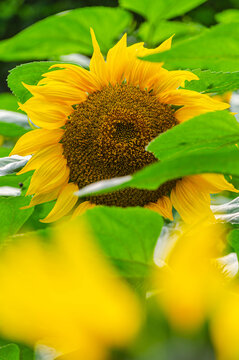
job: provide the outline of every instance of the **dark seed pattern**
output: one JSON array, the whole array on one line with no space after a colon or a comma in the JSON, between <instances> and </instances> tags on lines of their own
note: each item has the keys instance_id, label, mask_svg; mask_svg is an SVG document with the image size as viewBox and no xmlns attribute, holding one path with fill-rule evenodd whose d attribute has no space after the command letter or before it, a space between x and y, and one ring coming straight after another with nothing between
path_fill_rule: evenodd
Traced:
<instances>
[{"instance_id":1,"label":"dark seed pattern","mask_svg":"<svg viewBox=\"0 0 239 360\"><path fill-rule=\"evenodd\" d=\"M81 188L94 182L98 181L131 174L154 162L158 161L153 154L144 150L148 143L161 133L178 124L174 116L174 111L167 105L161 104L154 95L131 85L121 84L113 87L109 86L88 96L86 101L76 106L75 110L66 123L64 135L62 139L63 149L63 154L70 169L70 180ZM175 185L176 181L171 181L165 183L156 190L144 190L133 188L125 189L110 193L84 198L95 204L124 207L129 206L143 206L156 201L161 197L168 194Z\"/></svg>"}]
</instances>

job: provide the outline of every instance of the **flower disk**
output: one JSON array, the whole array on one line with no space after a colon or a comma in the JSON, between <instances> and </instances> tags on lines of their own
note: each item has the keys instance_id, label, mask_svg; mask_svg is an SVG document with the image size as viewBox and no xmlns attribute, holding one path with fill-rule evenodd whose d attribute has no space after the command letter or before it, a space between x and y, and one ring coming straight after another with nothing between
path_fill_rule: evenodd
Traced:
<instances>
[{"instance_id":1,"label":"flower disk","mask_svg":"<svg viewBox=\"0 0 239 360\"><path fill-rule=\"evenodd\" d=\"M81 188L94 182L98 181L131 174L156 161L157 161L153 154L144 150L148 143L161 133L171 128L178 123L170 106L161 103L152 94L132 85L123 84L112 86L110 85L88 96L87 100L78 105L66 125L66 129L62 139L63 153L70 171L70 180ZM144 206L169 193L175 184L175 181L170 181L153 191L130 188L107 194L86 198L96 204L122 206Z\"/></svg>"}]
</instances>

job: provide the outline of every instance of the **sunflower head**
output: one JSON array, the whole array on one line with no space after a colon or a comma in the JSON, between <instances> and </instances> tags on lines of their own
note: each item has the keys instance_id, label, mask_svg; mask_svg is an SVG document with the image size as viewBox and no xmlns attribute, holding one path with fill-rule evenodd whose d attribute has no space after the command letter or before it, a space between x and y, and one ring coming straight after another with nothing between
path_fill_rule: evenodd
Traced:
<instances>
[{"instance_id":1,"label":"sunflower head","mask_svg":"<svg viewBox=\"0 0 239 360\"><path fill-rule=\"evenodd\" d=\"M23 84L34 95L20 107L39 128L24 135L17 143L12 153L22 155L33 154L32 158L20 173L35 169L27 195L34 195L29 206L56 199L56 205L44 221L48 222L57 220L69 212L76 204L78 199L74 192L85 186L98 181L131 174L158 160L145 149L149 142L162 133L183 121L205 112L226 109L228 105L196 92L182 89L184 82L197 79L196 75L187 71L166 71L161 64L139 60L139 57L170 49L171 38L153 50L146 49L141 42L127 47L126 35L109 51L105 60L101 53L93 31L91 30L94 51L90 64L89 71L78 66L69 64L59 64L51 66L54 70L46 73L36 86ZM212 178L199 176L195 181L190 178L168 181L155 190L147 190L130 188L102 195L89 196L75 209L75 215L94 205L121 206L145 206L157 211L164 216L172 219L172 204L183 216L196 209L194 204L190 204L191 199L186 197L192 193L194 198L201 197L199 203L209 204L209 195ZM217 180L216 192L225 189L234 190L219 174ZM190 188L188 193L186 187Z\"/></svg>"}]
</instances>

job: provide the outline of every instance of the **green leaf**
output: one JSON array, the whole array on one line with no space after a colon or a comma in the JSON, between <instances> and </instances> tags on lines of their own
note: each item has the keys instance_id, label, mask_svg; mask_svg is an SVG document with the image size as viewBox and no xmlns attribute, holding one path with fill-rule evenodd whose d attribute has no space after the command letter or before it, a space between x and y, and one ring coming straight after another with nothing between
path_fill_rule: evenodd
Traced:
<instances>
[{"instance_id":1,"label":"green leaf","mask_svg":"<svg viewBox=\"0 0 239 360\"><path fill-rule=\"evenodd\" d=\"M160 21L157 25L149 23L150 22L145 22L140 26L138 34L140 38L152 47L157 45L170 37L175 34L173 41L182 40L186 36L193 36L199 34L205 28L201 24L193 23L188 23L176 21Z\"/></svg>"},{"instance_id":2,"label":"green leaf","mask_svg":"<svg viewBox=\"0 0 239 360\"><path fill-rule=\"evenodd\" d=\"M89 211L84 215L90 223L94 233L104 251L123 276L134 282L140 281L146 277L153 264L153 252L163 224L162 218L156 213L147 209L139 208L130 208L104 207L100 206Z\"/></svg>"},{"instance_id":3,"label":"green leaf","mask_svg":"<svg viewBox=\"0 0 239 360\"><path fill-rule=\"evenodd\" d=\"M0 176L0 186L7 186L18 187L20 183L22 186L23 190L27 185L28 184L26 180L30 177L33 172L32 170L32 172L28 172L20 175L12 174L4 176Z\"/></svg>"},{"instance_id":4,"label":"green leaf","mask_svg":"<svg viewBox=\"0 0 239 360\"><path fill-rule=\"evenodd\" d=\"M7 346L12 345L10 346L14 345L18 347L20 351L20 360L34 360L34 351L30 348L27 346L20 343L14 344L12 344L12 341L8 339L0 338L0 345L1 349L4 345L4 348L7 344Z\"/></svg>"},{"instance_id":5,"label":"green leaf","mask_svg":"<svg viewBox=\"0 0 239 360\"><path fill-rule=\"evenodd\" d=\"M19 137L25 134L28 130L27 130L20 126L16 124L12 123L8 123L2 122L0 120L0 135L2 135L6 137Z\"/></svg>"},{"instance_id":6,"label":"green leaf","mask_svg":"<svg viewBox=\"0 0 239 360\"><path fill-rule=\"evenodd\" d=\"M227 239L229 244L230 244L235 251L239 259L239 230L237 229L235 229L231 231L230 232Z\"/></svg>"},{"instance_id":7,"label":"green leaf","mask_svg":"<svg viewBox=\"0 0 239 360\"><path fill-rule=\"evenodd\" d=\"M10 344L0 347L0 360L20 360L20 352L19 347L15 344Z\"/></svg>"},{"instance_id":8,"label":"green leaf","mask_svg":"<svg viewBox=\"0 0 239 360\"><path fill-rule=\"evenodd\" d=\"M12 94L8 93L4 93L0 94L0 109L12 111L16 111L18 110L18 106L16 98Z\"/></svg>"},{"instance_id":9,"label":"green leaf","mask_svg":"<svg viewBox=\"0 0 239 360\"><path fill-rule=\"evenodd\" d=\"M104 53L109 49L130 24L132 20L132 15L120 8L94 7L84 8L66 11L46 18L30 26L11 38L0 42L0 61L17 61L37 59L47 59L73 53L80 53L90 55L92 52L92 48L90 34L90 26L94 29L101 48Z\"/></svg>"},{"instance_id":10,"label":"green leaf","mask_svg":"<svg viewBox=\"0 0 239 360\"><path fill-rule=\"evenodd\" d=\"M168 19L176 17L184 14L194 8L205 2L207 0L193 0L187 1L189 0L156 0L158 1L152 0L118 0L121 7L128 9L140 14L146 18L151 22L155 22L161 19Z\"/></svg>"},{"instance_id":11,"label":"green leaf","mask_svg":"<svg viewBox=\"0 0 239 360\"><path fill-rule=\"evenodd\" d=\"M222 23L226 23L239 22L239 10L237 9L228 9L216 14L215 17L217 21L217 22Z\"/></svg>"},{"instance_id":12,"label":"green leaf","mask_svg":"<svg viewBox=\"0 0 239 360\"><path fill-rule=\"evenodd\" d=\"M0 223L1 233L0 237L4 238L7 236L16 234L18 231L27 220L33 212L34 208L24 209L20 209L20 208L29 204L29 197L20 196L18 197L0 197Z\"/></svg>"},{"instance_id":13,"label":"green leaf","mask_svg":"<svg viewBox=\"0 0 239 360\"><path fill-rule=\"evenodd\" d=\"M13 148L1 147L0 148L0 158L3 157L8 157L12 149Z\"/></svg>"},{"instance_id":14,"label":"green leaf","mask_svg":"<svg viewBox=\"0 0 239 360\"><path fill-rule=\"evenodd\" d=\"M0 135L4 136L5 137L19 137L25 134L30 129L30 125L29 125L27 116L23 114L16 112L4 110L0 110Z\"/></svg>"},{"instance_id":15,"label":"green leaf","mask_svg":"<svg viewBox=\"0 0 239 360\"><path fill-rule=\"evenodd\" d=\"M36 85L42 77L45 72L49 71L50 66L56 64L56 62L48 61L44 62L34 62L25 64L18 66L11 70L7 80L9 87L13 93L22 104L32 96L30 92L24 87L22 83L24 83L32 85Z\"/></svg>"},{"instance_id":16,"label":"green leaf","mask_svg":"<svg viewBox=\"0 0 239 360\"><path fill-rule=\"evenodd\" d=\"M32 214L28 219L21 229L22 232L29 231L29 229L33 231L35 230L42 229L49 227L49 224L40 222L40 220L45 218L50 212L54 206L56 202L57 201L51 201L45 203L34 206L34 210Z\"/></svg>"},{"instance_id":17,"label":"green leaf","mask_svg":"<svg viewBox=\"0 0 239 360\"><path fill-rule=\"evenodd\" d=\"M222 94L229 91L234 91L239 89L239 71L230 73L228 72L213 72L209 70L203 71L199 69L193 71L199 78L199 80L186 81L185 89L197 91L203 93L209 93Z\"/></svg>"},{"instance_id":18,"label":"green leaf","mask_svg":"<svg viewBox=\"0 0 239 360\"><path fill-rule=\"evenodd\" d=\"M215 148L239 142L239 125L234 116L227 111L215 111L217 112L208 113L200 115L181 124L163 133L156 138L148 145L147 150L154 153L157 158L161 160L174 156L178 156L182 152L186 152L198 150L202 148Z\"/></svg>"},{"instance_id":19,"label":"green leaf","mask_svg":"<svg viewBox=\"0 0 239 360\"><path fill-rule=\"evenodd\" d=\"M239 39L239 23L231 23L229 24L220 24L215 26L208 30L203 31L203 33L198 36L191 38L177 44L167 51L145 57L144 60L155 62L165 62L164 66L168 69L194 69L198 68L202 69L209 69L213 71L221 71L225 72L230 71L239 71L239 45L238 47Z\"/></svg>"}]
</instances>

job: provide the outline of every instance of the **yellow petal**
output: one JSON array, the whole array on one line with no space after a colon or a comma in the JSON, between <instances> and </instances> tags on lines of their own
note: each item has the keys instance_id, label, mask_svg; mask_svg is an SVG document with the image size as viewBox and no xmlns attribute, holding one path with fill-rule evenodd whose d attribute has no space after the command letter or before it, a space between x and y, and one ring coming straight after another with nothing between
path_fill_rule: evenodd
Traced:
<instances>
[{"instance_id":1,"label":"yellow petal","mask_svg":"<svg viewBox=\"0 0 239 360\"><path fill-rule=\"evenodd\" d=\"M50 67L50 69L55 68L63 68L63 70L57 70L48 72L42 75L43 76L48 79L54 80L56 81L68 83L72 86L74 86L84 92L86 91L90 93L100 89L101 87L99 82L94 74L87 70L79 66L71 64L57 64Z\"/></svg>"},{"instance_id":2,"label":"yellow petal","mask_svg":"<svg viewBox=\"0 0 239 360\"><path fill-rule=\"evenodd\" d=\"M23 207L20 209L26 209L35 206L39 204L45 203L56 199L59 193L64 185L62 185L60 186L48 193L41 194L37 194L37 193L33 196L28 206Z\"/></svg>"},{"instance_id":3,"label":"yellow petal","mask_svg":"<svg viewBox=\"0 0 239 360\"><path fill-rule=\"evenodd\" d=\"M180 123L188 120L192 118L207 112L214 111L214 109L209 108L211 107L203 106L203 107L199 105L200 106L184 106L175 112L174 115L175 117Z\"/></svg>"},{"instance_id":4,"label":"yellow petal","mask_svg":"<svg viewBox=\"0 0 239 360\"><path fill-rule=\"evenodd\" d=\"M20 109L27 113L28 116L35 125L48 129L56 129L62 127L65 123L68 117L73 111L72 106L63 103L59 103L54 101L50 101L50 99L41 96L39 97L33 96L23 104L19 104Z\"/></svg>"},{"instance_id":5,"label":"yellow petal","mask_svg":"<svg viewBox=\"0 0 239 360\"><path fill-rule=\"evenodd\" d=\"M111 85L115 85L115 83L120 83L122 82L124 73L126 68L128 64L127 51L127 36L125 33L124 35L121 39L114 47L110 49L107 55L107 58L106 63L109 79L109 83L110 81Z\"/></svg>"},{"instance_id":6,"label":"yellow petal","mask_svg":"<svg viewBox=\"0 0 239 360\"><path fill-rule=\"evenodd\" d=\"M96 207L94 206L97 206L89 201L85 201L78 205L74 212L72 216L72 218L74 218L80 215L83 215L87 210Z\"/></svg>"},{"instance_id":7,"label":"yellow petal","mask_svg":"<svg viewBox=\"0 0 239 360\"><path fill-rule=\"evenodd\" d=\"M85 92L84 92L72 85L57 81L52 81L48 82L46 78L44 81L45 85L28 85L23 83L24 87L35 97L42 97L47 98L48 101L61 102L70 105L78 104L86 100L86 96Z\"/></svg>"},{"instance_id":8,"label":"yellow petal","mask_svg":"<svg viewBox=\"0 0 239 360\"><path fill-rule=\"evenodd\" d=\"M162 69L159 73L155 75L150 79L148 81L147 88L148 90L153 89L153 94L156 95L160 93L161 92L166 92L170 91L175 90L180 86L184 86L185 81L197 80L199 79L196 75L191 72L187 71L168 71L162 68Z\"/></svg>"},{"instance_id":9,"label":"yellow petal","mask_svg":"<svg viewBox=\"0 0 239 360\"><path fill-rule=\"evenodd\" d=\"M62 144L58 143L57 144L48 146L48 147L39 151L34 155L32 157L23 168L16 174L18 175L34 170L38 168L43 164L48 162L49 161L54 157L59 156L57 157L62 157L62 155L63 149Z\"/></svg>"},{"instance_id":10,"label":"yellow petal","mask_svg":"<svg viewBox=\"0 0 239 360\"><path fill-rule=\"evenodd\" d=\"M190 176L191 181L198 184L198 185L202 191L206 191L210 193L217 193L222 191L226 191L239 192L236 188L225 179L224 175L220 174L201 174L203 175L198 175Z\"/></svg>"},{"instance_id":11,"label":"yellow petal","mask_svg":"<svg viewBox=\"0 0 239 360\"><path fill-rule=\"evenodd\" d=\"M17 142L10 154L9 156L14 155L19 155L23 156L35 153L45 147L59 142L64 134L64 130L62 129L49 130L45 129L38 129L36 130L30 131L22 136Z\"/></svg>"},{"instance_id":12,"label":"yellow petal","mask_svg":"<svg viewBox=\"0 0 239 360\"><path fill-rule=\"evenodd\" d=\"M213 110L223 110L229 108L230 106L229 104L217 101L207 95L203 94L193 91L181 89L177 90L171 91L161 93L157 95L158 99L163 103L175 105L179 105L194 106L200 106L204 107L205 106L212 109Z\"/></svg>"},{"instance_id":13,"label":"yellow petal","mask_svg":"<svg viewBox=\"0 0 239 360\"><path fill-rule=\"evenodd\" d=\"M147 208L156 212L157 212L164 217L169 219L173 221L172 207L172 203L169 197L165 196L159 198L157 202L155 203L152 202L144 207Z\"/></svg>"},{"instance_id":14,"label":"yellow petal","mask_svg":"<svg viewBox=\"0 0 239 360\"><path fill-rule=\"evenodd\" d=\"M93 29L91 28L90 30L91 34L94 51L90 63L90 71L97 75L98 79L99 79L102 86L107 86L108 84L108 77L106 63L102 54L101 53L100 48L96 39Z\"/></svg>"},{"instance_id":15,"label":"yellow petal","mask_svg":"<svg viewBox=\"0 0 239 360\"><path fill-rule=\"evenodd\" d=\"M166 40L156 48L154 49L149 49L142 47L144 46L140 47L140 48L137 55L141 57L150 55L155 54L171 49L172 39L174 35L172 36Z\"/></svg>"},{"instance_id":16,"label":"yellow petal","mask_svg":"<svg viewBox=\"0 0 239 360\"><path fill-rule=\"evenodd\" d=\"M49 192L55 189L64 183L69 179L69 174L70 172L65 159L62 157L54 157L49 160L41 165L34 173L32 177L30 185L26 195L37 193L41 194L44 193Z\"/></svg>"},{"instance_id":17,"label":"yellow petal","mask_svg":"<svg viewBox=\"0 0 239 360\"><path fill-rule=\"evenodd\" d=\"M78 199L78 196L74 194L79 188L76 184L72 183L68 183L68 184L64 186L58 197L55 205L51 211L45 219L44 219L40 221L46 223L55 221L59 219L69 213L76 203Z\"/></svg>"},{"instance_id":18,"label":"yellow petal","mask_svg":"<svg viewBox=\"0 0 239 360\"><path fill-rule=\"evenodd\" d=\"M185 223L193 223L200 220L202 218L207 217L213 221L214 217L212 212L210 208L210 193L201 191L199 186L189 179L191 177L185 177L181 180L178 180L175 187L172 189L170 197L174 208L176 209Z\"/></svg>"}]
</instances>

